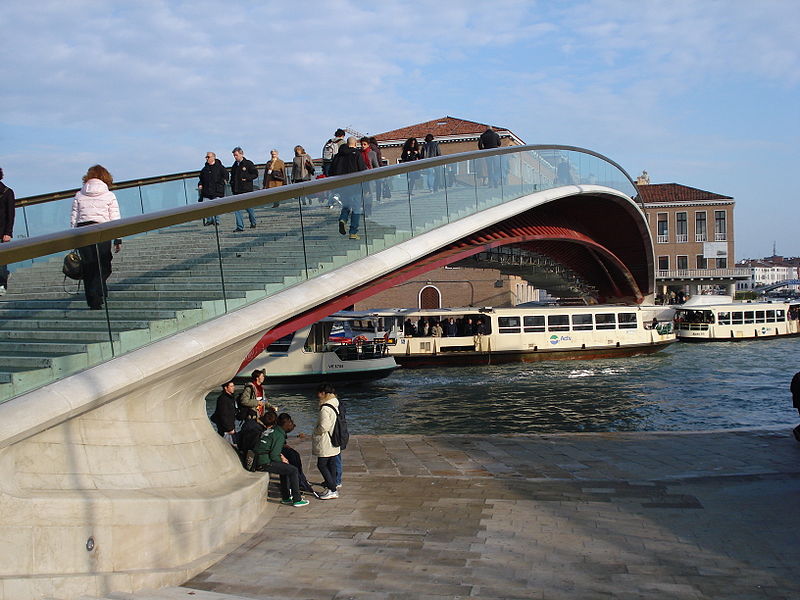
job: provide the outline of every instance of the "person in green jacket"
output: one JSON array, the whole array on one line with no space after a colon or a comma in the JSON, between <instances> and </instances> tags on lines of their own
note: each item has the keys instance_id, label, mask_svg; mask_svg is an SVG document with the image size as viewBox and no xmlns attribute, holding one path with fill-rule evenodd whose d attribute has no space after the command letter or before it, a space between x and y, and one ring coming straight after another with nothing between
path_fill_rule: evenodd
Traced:
<instances>
[{"instance_id":1,"label":"person in green jacket","mask_svg":"<svg viewBox=\"0 0 800 600\"><path fill-rule=\"evenodd\" d=\"M290 415L283 413L279 416L275 426L263 432L255 448L255 456L256 470L279 474L280 478L280 484L282 499L280 503L297 507L308 505L308 501L303 499L299 487L299 473L297 468L289 463L281 454L286 441L287 434L294 430L295 425Z\"/></svg>"}]
</instances>

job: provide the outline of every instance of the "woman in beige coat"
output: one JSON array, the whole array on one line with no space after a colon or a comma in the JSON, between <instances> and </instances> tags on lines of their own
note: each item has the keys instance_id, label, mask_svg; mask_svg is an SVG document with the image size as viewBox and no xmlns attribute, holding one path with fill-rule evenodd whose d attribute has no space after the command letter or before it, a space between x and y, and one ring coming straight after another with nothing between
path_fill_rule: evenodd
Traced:
<instances>
[{"instance_id":1,"label":"woman in beige coat","mask_svg":"<svg viewBox=\"0 0 800 600\"><path fill-rule=\"evenodd\" d=\"M317 466L324 479L326 490L319 495L319 499L333 499L338 498L336 482L336 473L335 458L340 452L340 448L333 445L331 439L339 408L339 403L332 385L323 383L317 388L317 397L319 401L319 415L317 424L313 432L312 441L312 453L317 459Z\"/></svg>"},{"instance_id":2,"label":"woman in beige coat","mask_svg":"<svg viewBox=\"0 0 800 600\"><path fill-rule=\"evenodd\" d=\"M275 188L286 184L286 180L285 163L279 158L279 154L277 150L273 149L270 153L272 158L267 162L264 174L262 189ZM272 207L278 207L279 203L275 202Z\"/></svg>"}]
</instances>

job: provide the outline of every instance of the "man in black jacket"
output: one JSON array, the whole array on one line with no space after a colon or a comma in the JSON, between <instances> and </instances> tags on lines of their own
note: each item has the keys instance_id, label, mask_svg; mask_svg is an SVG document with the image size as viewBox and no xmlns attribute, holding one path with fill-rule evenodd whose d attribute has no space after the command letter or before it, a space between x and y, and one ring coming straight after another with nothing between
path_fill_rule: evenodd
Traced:
<instances>
[{"instance_id":1,"label":"man in black jacket","mask_svg":"<svg viewBox=\"0 0 800 600\"><path fill-rule=\"evenodd\" d=\"M225 189L225 184L228 180L228 172L213 152L206 152L206 163L200 172L198 188L200 197L199 202L206 200L211 200L224 197ZM203 220L203 225L219 224L219 216L214 216Z\"/></svg>"},{"instance_id":2,"label":"man in black jacket","mask_svg":"<svg viewBox=\"0 0 800 600\"><path fill-rule=\"evenodd\" d=\"M234 395L235 385L233 381L229 381L222 385L222 391L218 397L216 403L216 408L210 419L216 426L220 436L224 437L233 444L233 436L235 432L235 424L236 402Z\"/></svg>"},{"instance_id":3,"label":"man in black jacket","mask_svg":"<svg viewBox=\"0 0 800 600\"><path fill-rule=\"evenodd\" d=\"M354 184L343 188L339 192L342 203L342 208L339 219L339 234L344 235L348 232L346 228L349 219L349 239L359 240L358 230L362 212L361 184ZM331 176L348 174L366 170L361 150L356 147L357 139L352 136L347 139L347 144L341 146L331 165Z\"/></svg>"},{"instance_id":4,"label":"man in black jacket","mask_svg":"<svg viewBox=\"0 0 800 600\"><path fill-rule=\"evenodd\" d=\"M501 140L499 135L490 125L485 132L480 135L478 142L478 149L492 149L501 147ZM499 156L486 157L487 172L489 180L489 184L493 187L499 186L501 181L501 168Z\"/></svg>"},{"instance_id":5,"label":"man in black jacket","mask_svg":"<svg viewBox=\"0 0 800 600\"><path fill-rule=\"evenodd\" d=\"M253 191L253 182L258 176L258 170L252 162L245 158L241 147L236 147L232 152L235 161L231 169L230 179L232 194L241 194ZM239 232L244 230L244 223L241 211L235 211L236 227L235 232ZM247 211L251 228L255 228L257 224L254 210L248 207Z\"/></svg>"},{"instance_id":6,"label":"man in black jacket","mask_svg":"<svg viewBox=\"0 0 800 600\"><path fill-rule=\"evenodd\" d=\"M13 228L15 216L15 198L13 190L2 183L3 175L2 169L0 167L0 243L10 242L13 236ZM5 264L0 265L0 296L5 295L7 288L7 284L9 272Z\"/></svg>"}]
</instances>

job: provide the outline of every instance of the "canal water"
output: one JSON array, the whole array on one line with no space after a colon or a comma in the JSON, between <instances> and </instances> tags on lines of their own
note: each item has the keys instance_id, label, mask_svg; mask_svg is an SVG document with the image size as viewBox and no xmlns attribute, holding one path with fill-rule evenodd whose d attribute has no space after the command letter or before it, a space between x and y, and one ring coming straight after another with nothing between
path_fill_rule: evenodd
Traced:
<instances>
[{"instance_id":1,"label":"canal water","mask_svg":"<svg viewBox=\"0 0 800 600\"><path fill-rule=\"evenodd\" d=\"M502 433L705 430L710 429L795 425L800 419L792 406L788 387L793 374L800 370L800 338L731 343L675 344L657 354L640 357L586 361L559 361L479 367L421 369L401 369L381 381L339 388L339 396L346 404L351 434L421 433ZM309 433L316 419L317 403L311 388L267 389L270 401L293 416L299 431ZM209 409L213 411L215 393L209 396Z\"/></svg>"}]
</instances>

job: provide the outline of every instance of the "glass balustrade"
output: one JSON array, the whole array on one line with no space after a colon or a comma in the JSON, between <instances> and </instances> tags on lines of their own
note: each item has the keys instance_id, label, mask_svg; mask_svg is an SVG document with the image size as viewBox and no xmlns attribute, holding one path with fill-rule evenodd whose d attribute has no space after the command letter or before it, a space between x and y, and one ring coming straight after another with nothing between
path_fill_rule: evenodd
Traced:
<instances>
[{"instance_id":1,"label":"glass balustrade","mask_svg":"<svg viewBox=\"0 0 800 600\"><path fill-rule=\"evenodd\" d=\"M99 284L102 306L89 307L83 283L64 278L61 269L66 250L9 265L9 291L0 301L0 402L194 326L442 226L516 198L561 185L594 184L611 187L633 198L637 192L625 173L602 158L575 150L537 148L431 166L425 160L414 164L414 170L353 182L323 191L308 191L277 203L268 198L250 210L224 212L205 220L198 218L126 237L109 270L104 260L95 261L95 285ZM197 203L197 176L115 190L123 218ZM72 197L17 209L16 237L33 236L65 230L69 225ZM107 296L103 299L102 280L107 278Z\"/></svg>"}]
</instances>

